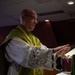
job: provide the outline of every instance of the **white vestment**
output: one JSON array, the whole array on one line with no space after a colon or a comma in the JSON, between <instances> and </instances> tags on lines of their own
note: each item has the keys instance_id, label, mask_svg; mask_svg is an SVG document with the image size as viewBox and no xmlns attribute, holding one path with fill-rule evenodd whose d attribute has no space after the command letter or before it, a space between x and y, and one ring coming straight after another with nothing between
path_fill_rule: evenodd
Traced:
<instances>
[{"instance_id":1,"label":"white vestment","mask_svg":"<svg viewBox=\"0 0 75 75\"><path fill-rule=\"evenodd\" d=\"M8 44L6 47L6 54L5 55L8 61L11 62L8 72L8 75L18 75L18 72L21 64L23 67L32 68L37 68L41 69L39 68L51 70L53 69L52 64L54 64L54 61L52 60L53 50L52 48L48 48L44 45L42 43L42 47L40 48L38 48L34 46L34 47L29 45L29 44L22 40L23 39L17 38L13 38Z\"/></svg>"}]
</instances>

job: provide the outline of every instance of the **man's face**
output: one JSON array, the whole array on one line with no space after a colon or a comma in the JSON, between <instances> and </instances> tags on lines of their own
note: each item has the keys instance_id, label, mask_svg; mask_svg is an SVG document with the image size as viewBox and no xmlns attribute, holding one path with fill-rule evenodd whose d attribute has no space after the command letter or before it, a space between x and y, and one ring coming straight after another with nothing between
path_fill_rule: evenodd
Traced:
<instances>
[{"instance_id":1,"label":"man's face","mask_svg":"<svg viewBox=\"0 0 75 75\"><path fill-rule=\"evenodd\" d=\"M28 31L33 31L35 27L38 22L37 21L37 15L35 14L31 16L27 15L26 14L25 21L25 27L26 27Z\"/></svg>"}]
</instances>

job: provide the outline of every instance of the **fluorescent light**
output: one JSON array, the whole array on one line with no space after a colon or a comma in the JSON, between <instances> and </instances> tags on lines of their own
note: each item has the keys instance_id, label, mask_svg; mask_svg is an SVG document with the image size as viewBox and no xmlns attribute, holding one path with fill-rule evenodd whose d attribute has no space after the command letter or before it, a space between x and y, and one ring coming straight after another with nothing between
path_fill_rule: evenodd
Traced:
<instances>
[{"instance_id":1,"label":"fluorescent light","mask_svg":"<svg viewBox=\"0 0 75 75\"><path fill-rule=\"evenodd\" d=\"M45 22L49 22L49 20L45 20Z\"/></svg>"},{"instance_id":2,"label":"fluorescent light","mask_svg":"<svg viewBox=\"0 0 75 75\"><path fill-rule=\"evenodd\" d=\"M74 1L68 1L68 3L67 1L68 5L73 5L74 3Z\"/></svg>"}]
</instances>

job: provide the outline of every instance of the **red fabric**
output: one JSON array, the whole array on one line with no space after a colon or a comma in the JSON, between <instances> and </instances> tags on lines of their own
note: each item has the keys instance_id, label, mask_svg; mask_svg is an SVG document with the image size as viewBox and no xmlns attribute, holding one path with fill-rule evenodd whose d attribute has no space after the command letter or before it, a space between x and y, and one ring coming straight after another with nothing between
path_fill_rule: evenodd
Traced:
<instances>
[{"instance_id":1,"label":"red fabric","mask_svg":"<svg viewBox=\"0 0 75 75\"><path fill-rule=\"evenodd\" d=\"M53 47L57 46L57 44L53 31L52 27L50 23L51 22L42 22L44 23L40 23L38 24L33 32L34 34L35 35L39 38L42 43L48 47Z\"/></svg>"}]
</instances>

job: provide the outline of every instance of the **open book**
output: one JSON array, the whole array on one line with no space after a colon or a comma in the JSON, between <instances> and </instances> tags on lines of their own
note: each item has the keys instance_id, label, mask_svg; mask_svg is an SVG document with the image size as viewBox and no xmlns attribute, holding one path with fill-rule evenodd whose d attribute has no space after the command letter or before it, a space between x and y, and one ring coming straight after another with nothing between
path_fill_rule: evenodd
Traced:
<instances>
[{"instance_id":1,"label":"open book","mask_svg":"<svg viewBox=\"0 0 75 75\"><path fill-rule=\"evenodd\" d=\"M75 48L72 49L72 50L65 54L65 56L67 56L72 57L70 56L75 55Z\"/></svg>"},{"instance_id":2,"label":"open book","mask_svg":"<svg viewBox=\"0 0 75 75\"><path fill-rule=\"evenodd\" d=\"M55 75L71 75L71 72L62 72L57 74Z\"/></svg>"}]
</instances>

